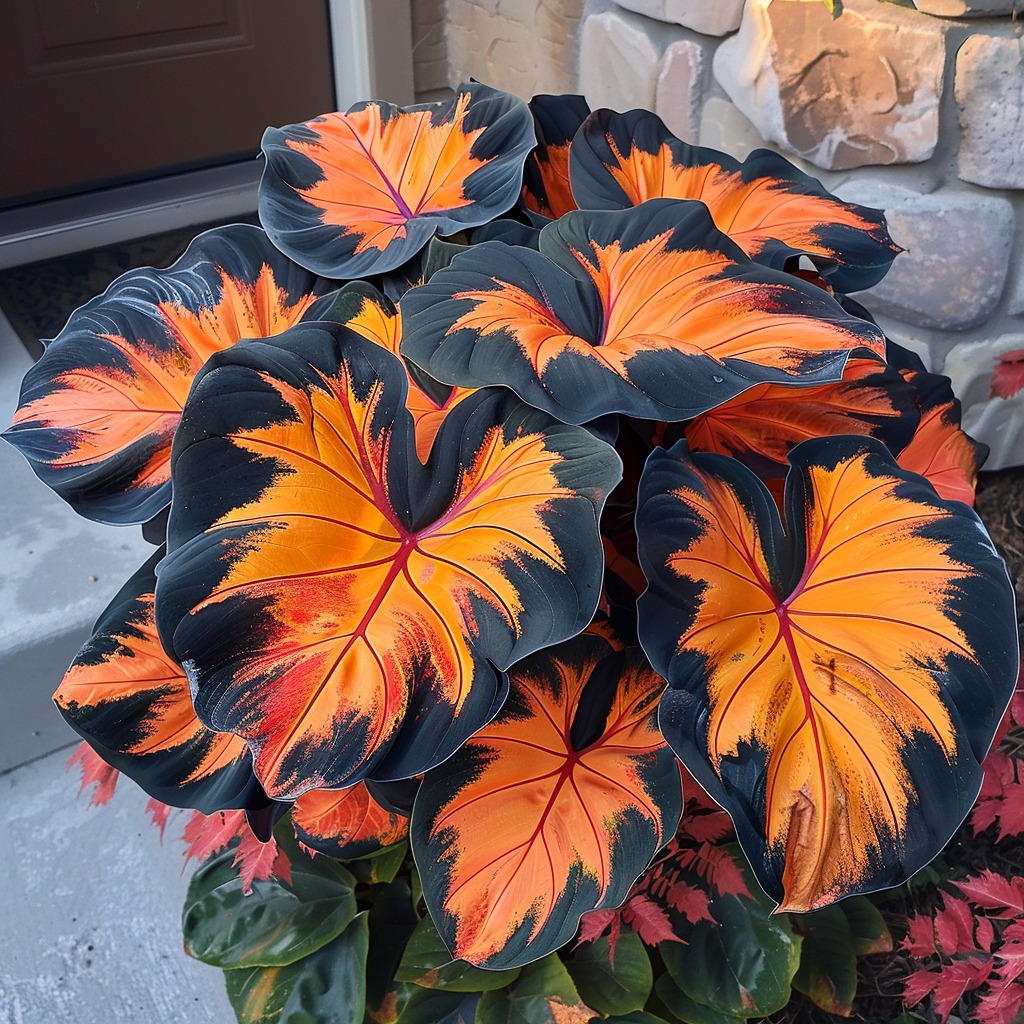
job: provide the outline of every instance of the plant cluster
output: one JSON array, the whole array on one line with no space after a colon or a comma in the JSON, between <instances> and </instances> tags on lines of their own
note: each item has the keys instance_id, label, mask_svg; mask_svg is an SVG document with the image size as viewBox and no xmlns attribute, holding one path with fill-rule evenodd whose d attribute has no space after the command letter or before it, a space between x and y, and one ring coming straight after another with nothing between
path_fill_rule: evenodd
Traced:
<instances>
[{"instance_id":1,"label":"plant cluster","mask_svg":"<svg viewBox=\"0 0 1024 1024\"><path fill-rule=\"evenodd\" d=\"M161 546L112 601L54 694L59 709L102 761L89 778L127 774L161 805L195 809L187 837L200 858L183 917L188 952L223 969L239 1021L400 1022L740 1021L777 1012L797 989L831 1012L851 1012L859 959L892 944L884 919L867 895L905 882L938 854L976 802L986 757L1018 676L1013 595L1004 565L971 505L981 449L963 433L950 383L888 340L849 294L878 282L898 252L878 211L842 202L778 155L759 150L743 162L681 142L650 112L590 111L580 97L516 98L470 82L447 104L402 109L376 100L265 134L258 226L236 225L202 233L170 269L131 271L75 313L26 378L9 440L78 512L107 524L142 524Z\"/></svg>"}]
</instances>

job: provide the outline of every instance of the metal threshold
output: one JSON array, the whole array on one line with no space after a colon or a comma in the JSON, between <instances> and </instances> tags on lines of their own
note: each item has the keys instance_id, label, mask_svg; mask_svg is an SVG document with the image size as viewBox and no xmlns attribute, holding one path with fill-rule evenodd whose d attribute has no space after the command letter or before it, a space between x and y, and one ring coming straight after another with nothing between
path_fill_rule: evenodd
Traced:
<instances>
[{"instance_id":1,"label":"metal threshold","mask_svg":"<svg viewBox=\"0 0 1024 1024\"><path fill-rule=\"evenodd\" d=\"M32 263L179 228L248 215L256 211L258 183L263 161L254 159L238 163L179 174L153 180L59 199L0 212L0 269Z\"/></svg>"}]
</instances>

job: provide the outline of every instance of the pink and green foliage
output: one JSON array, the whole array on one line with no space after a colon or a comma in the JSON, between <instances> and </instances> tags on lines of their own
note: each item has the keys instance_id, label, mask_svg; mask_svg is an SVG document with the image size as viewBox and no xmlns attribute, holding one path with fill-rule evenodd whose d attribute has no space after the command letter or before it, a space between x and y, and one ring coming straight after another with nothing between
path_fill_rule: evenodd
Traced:
<instances>
[{"instance_id":1,"label":"pink and green foliage","mask_svg":"<svg viewBox=\"0 0 1024 1024\"><path fill-rule=\"evenodd\" d=\"M781 157L761 150L742 161L677 140L653 113L590 110L582 97L515 98L471 81L447 103L403 109L377 100L265 133L259 228L232 226L202 235L170 269L132 271L75 314L27 377L9 439L80 513L116 524L142 523L170 505L163 546L117 594L54 694L59 710L95 752L81 757L97 803L109 798L119 771L142 786L162 832L175 806L194 810L185 832L196 870L183 917L187 951L222 969L241 1024L372 1020L378 1024L580 1024L597 1016L624 1024L731 1024L780 1012L797 991L829 1013L852 1014L859 960L892 942L872 894L902 883L941 851L964 817L1004 838L1019 827L1020 767L1002 746L988 753L1019 670L1013 595L1005 567L971 504L983 451L962 430L950 384L890 341L849 293L880 281L899 252L880 211L843 202ZM1013 884L983 874L946 897L982 923L954 934L945 916L930 951L946 973L914 975L908 991L947 1009L967 990L1005 1009L1018 995ZM926 925L911 924L919 952Z\"/></svg>"}]
</instances>

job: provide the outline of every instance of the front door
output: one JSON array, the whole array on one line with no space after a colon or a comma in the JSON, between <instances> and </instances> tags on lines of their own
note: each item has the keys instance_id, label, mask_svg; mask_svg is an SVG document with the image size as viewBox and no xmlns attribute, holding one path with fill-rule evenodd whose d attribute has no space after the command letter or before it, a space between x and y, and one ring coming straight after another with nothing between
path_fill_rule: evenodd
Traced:
<instances>
[{"instance_id":1,"label":"front door","mask_svg":"<svg viewBox=\"0 0 1024 1024\"><path fill-rule=\"evenodd\" d=\"M334 108L327 0L9 0L0 5L0 210L36 200L252 157L257 152L264 127L302 121Z\"/></svg>"}]
</instances>

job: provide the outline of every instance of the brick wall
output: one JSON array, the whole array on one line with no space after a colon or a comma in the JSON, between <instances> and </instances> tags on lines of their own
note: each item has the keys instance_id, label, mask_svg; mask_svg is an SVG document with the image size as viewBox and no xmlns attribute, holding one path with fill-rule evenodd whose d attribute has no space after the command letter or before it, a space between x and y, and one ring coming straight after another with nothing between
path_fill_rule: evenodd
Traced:
<instances>
[{"instance_id":1,"label":"brick wall","mask_svg":"<svg viewBox=\"0 0 1024 1024\"><path fill-rule=\"evenodd\" d=\"M527 98L536 92L580 91L596 106L653 108L678 137L741 157L764 145L786 155L842 198L885 209L893 238L905 248L884 280L860 297L892 338L920 353L931 369L949 374L964 404L964 427L992 447L988 469L1024 463L1024 390L1006 397L992 379L997 365L1024 359L1024 40L1012 8L1024 0L916 0L916 10L874 0L844 0L844 14L834 21L819 0L585 0L447 0L450 81L471 75Z\"/></svg>"}]
</instances>

